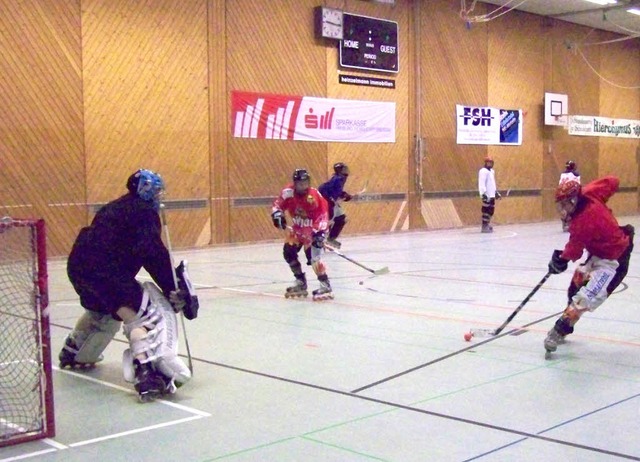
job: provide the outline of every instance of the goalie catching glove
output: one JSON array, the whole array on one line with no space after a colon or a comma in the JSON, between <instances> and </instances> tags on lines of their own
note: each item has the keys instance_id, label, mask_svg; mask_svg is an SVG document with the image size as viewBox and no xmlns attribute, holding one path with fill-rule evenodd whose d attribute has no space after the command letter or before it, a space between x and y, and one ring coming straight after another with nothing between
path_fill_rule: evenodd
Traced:
<instances>
[{"instance_id":1,"label":"goalie catching glove","mask_svg":"<svg viewBox=\"0 0 640 462\"><path fill-rule=\"evenodd\" d=\"M563 272L567 269L569 261L561 257L562 250L554 250L550 261L548 265L548 269L549 273L554 274L559 274Z\"/></svg>"}]
</instances>

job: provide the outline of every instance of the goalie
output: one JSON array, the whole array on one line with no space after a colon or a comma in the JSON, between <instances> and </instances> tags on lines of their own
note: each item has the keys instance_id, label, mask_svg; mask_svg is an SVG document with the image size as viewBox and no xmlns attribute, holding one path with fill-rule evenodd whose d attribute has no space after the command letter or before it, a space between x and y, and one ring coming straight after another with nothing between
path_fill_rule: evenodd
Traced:
<instances>
[{"instance_id":1,"label":"goalie","mask_svg":"<svg viewBox=\"0 0 640 462\"><path fill-rule=\"evenodd\" d=\"M197 299L192 292L184 264L178 267L179 291L175 287L170 254L161 239L161 223L159 215L160 199L165 187L161 176L149 170L140 169L128 178L126 194L102 207L96 214L90 226L83 228L74 242L67 264L68 277L79 297L84 311L67 337L59 355L60 367L89 367L102 360L102 354L122 325L130 347L124 354L125 379L132 381L141 401L148 401L167 392L173 392L192 377L190 371L177 355L177 342L178 332L175 312L182 310L189 320L197 316ZM140 283L135 277L143 267L158 286L150 282Z\"/></svg>"}]
</instances>

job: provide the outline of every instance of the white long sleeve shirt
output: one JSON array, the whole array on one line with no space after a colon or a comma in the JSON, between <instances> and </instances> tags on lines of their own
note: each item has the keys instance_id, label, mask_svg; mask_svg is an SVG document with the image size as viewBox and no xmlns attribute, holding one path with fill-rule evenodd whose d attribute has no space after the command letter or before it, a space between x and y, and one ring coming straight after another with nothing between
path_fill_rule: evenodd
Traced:
<instances>
[{"instance_id":1,"label":"white long sleeve shirt","mask_svg":"<svg viewBox=\"0 0 640 462\"><path fill-rule=\"evenodd\" d=\"M561 184L567 181L571 180L575 180L579 182L580 184L581 180L579 175L576 176L574 172L563 172L560 177L559 184Z\"/></svg>"},{"instance_id":2,"label":"white long sleeve shirt","mask_svg":"<svg viewBox=\"0 0 640 462\"><path fill-rule=\"evenodd\" d=\"M495 172L493 168L489 169L484 167L479 170L478 177L478 187L480 196L485 195L489 198L495 198L497 189L496 185L495 176Z\"/></svg>"}]
</instances>

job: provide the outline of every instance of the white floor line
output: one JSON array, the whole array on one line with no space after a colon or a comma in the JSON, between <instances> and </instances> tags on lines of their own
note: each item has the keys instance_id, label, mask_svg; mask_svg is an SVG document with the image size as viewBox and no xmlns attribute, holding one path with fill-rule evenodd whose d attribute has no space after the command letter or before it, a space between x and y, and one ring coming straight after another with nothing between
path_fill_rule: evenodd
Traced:
<instances>
[{"instance_id":1,"label":"white floor line","mask_svg":"<svg viewBox=\"0 0 640 462\"><path fill-rule=\"evenodd\" d=\"M194 416L162 423L127 431L100 437L75 443L69 444L69 447L77 447L117 438L133 434L154 430L160 428L166 427L200 419L205 416L195 415Z\"/></svg>"},{"instance_id":2,"label":"white floor line","mask_svg":"<svg viewBox=\"0 0 640 462\"><path fill-rule=\"evenodd\" d=\"M85 380L92 382L111 388L126 392L133 395L135 392L129 388L122 387L122 386L107 382L76 372L60 368L53 365L53 369L66 374ZM177 403L161 399L156 399L154 402L160 403L201 417L209 417L212 415L207 412L188 407Z\"/></svg>"},{"instance_id":3,"label":"white floor line","mask_svg":"<svg viewBox=\"0 0 640 462\"><path fill-rule=\"evenodd\" d=\"M165 400L159 399L154 401L193 414L193 416L152 425L114 434L107 435L100 437L65 445L49 438L43 439L43 442L52 446L52 449L37 451L22 455L4 459L0 459L0 462L7 462L35 457L60 450L82 446L129 435L153 430L169 426L176 425L211 416L209 413ZM72 371L61 369L57 366L53 366L54 370L85 380L132 394L133 390L111 383L107 382Z\"/></svg>"},{"instance_id":4,"label":"white floor line","mask_svg":"<svg viewBox=\"0 0 640 462\"><path fill-rule=\"evenodd\" d=\"M29 453L3 459L0 459L0 462L9 462L26 459L28 458L35 457L54 452L58 451L57 450L52 448L53 449L48 449Z\"/></svg>"}]
</instances>

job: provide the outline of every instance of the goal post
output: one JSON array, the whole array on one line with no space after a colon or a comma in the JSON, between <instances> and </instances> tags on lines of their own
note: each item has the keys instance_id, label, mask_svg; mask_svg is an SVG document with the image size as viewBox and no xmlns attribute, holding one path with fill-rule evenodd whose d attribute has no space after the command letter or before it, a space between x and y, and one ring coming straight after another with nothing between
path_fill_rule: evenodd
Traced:
<instances>
[{"instance_id":1,"label":"goal post","mask_svg":"<svg viewBox=\"0 0 640 462\"><path fill-rule=\"evenodd\" d=\"M55 431L50 331L48 312L48 286L45 221L41 219L23 219L4 217L0 219L0 329L1 333L0 344L0 447L55 436Z\"/></svg>"}]
</instances>

